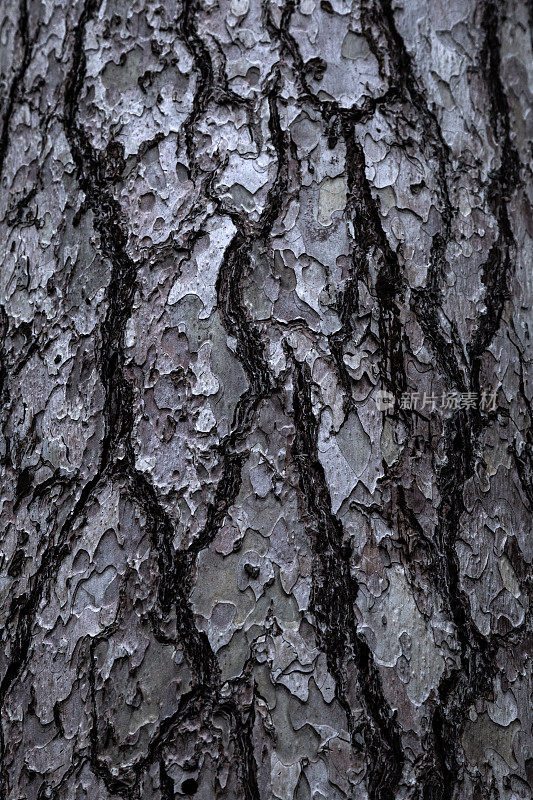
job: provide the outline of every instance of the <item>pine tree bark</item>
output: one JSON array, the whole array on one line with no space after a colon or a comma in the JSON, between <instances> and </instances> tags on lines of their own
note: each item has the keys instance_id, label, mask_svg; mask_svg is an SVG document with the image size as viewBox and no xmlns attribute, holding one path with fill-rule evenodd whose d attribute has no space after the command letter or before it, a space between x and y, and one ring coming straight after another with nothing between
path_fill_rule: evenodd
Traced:
<instances>
[{"instance_id":1,"label":"pine tree bark","mask_svg":"<svg viewBox=\"0 0 533 800\"><path fill-rule=\"evenodd\" d=\"M0 704L0 796L9 800L168 800L175 797L238 800L527 800L533 773L530 652L532 460L531 391L530 10L526 2L486 0L156 0L1 0L0 134L2 483Z\"/></svg>"}]
</instances>

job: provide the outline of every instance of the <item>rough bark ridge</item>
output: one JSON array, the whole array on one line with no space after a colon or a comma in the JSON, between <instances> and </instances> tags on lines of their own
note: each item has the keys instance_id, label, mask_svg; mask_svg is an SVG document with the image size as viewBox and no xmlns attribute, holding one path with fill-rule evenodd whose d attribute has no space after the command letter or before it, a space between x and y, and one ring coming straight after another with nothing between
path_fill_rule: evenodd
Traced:
<instances>
[{"instance_id":1,"label":"rough bark ridge","mask_svg":"<svg viewBox=\"0 0 533 800\"><path fill-rule=\"evenodd\" d=\"M182 0L3 0L0 4L0 216L2 249L0 281L1 513L0 796L9 800L166 800L183 796L209 800L528 800L533 780L529 609L533 488L531 344L530 8L526 2L482 0Z\"/></svg>"}]
</instances>

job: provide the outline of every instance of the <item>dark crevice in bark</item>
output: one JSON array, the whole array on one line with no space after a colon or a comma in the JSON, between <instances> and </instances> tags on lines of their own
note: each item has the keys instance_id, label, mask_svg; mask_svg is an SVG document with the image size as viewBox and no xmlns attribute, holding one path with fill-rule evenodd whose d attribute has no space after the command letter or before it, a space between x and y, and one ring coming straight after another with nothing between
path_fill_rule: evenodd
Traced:
<instances>
[{"instance_id":1,"label":"dark crevice in bark","mask_svg":"<svg viewBox=\"0 0 533 800\"><path fill-rule=\"evenodd\" d=\"M86 134L76 123L76 108L85 69L83 46L85 21L80 20L76 37L76 65L74 81L68 87L66 124L78 169L80 184L95 215L95 225L101 237L102 249L112 264L112 275L107 295L108 309L101 334L102 344L100 357L102 381L106 389L106 434L104 438L100 471L104 472L113 457L117 455L116 471L125 475L128 480L128 490L134 502L140 505L146 514L152 542L157 555L159 570L158 598L163 615L167 615L173 605L176 609L178 633L198 686L212 692L218 678L218 666L206 635L196 628L189 600L191 577L186 568L191 566L189 557L183 562L173 552L173 523L157 497L156 491L145 474L135 469L135 460L131 440L133 425L133 388L124 375L123 337L126 323L130 316L136 289L136 266L126 252L127 240L120 223L120 208L101 175L101 161L90 144ZM181 698L180 707L196 700L199 688ZM91 4L85 9L88 15L93 14L97 4ZM154 741L162 735L168 721L164 721Z\"/></svg>"},{"instance_id":2,"label":"dark crevice in bark","mask_svg":"<svg viewBox=\"0 0 533 800\"><path fill-rule=\"evenodd\" d=\"M79 22L75 52L80 53L74 81L67 94L67 127L78 168L80 183L95 214L97 229L101 235L103 253L112 261L112 275L108 292L109 309L102 330L102 380L106 388L107 432L103 447L101 470L105 470L112 456L118 451L117 471L128 478L128 490L134 502L140 504L147 516L152 542L157 554L160 575L158 595L162 613L167 615L172 606L176 609L178 633L187 659L195 676L196 688L181 698L179 711L169 720L164 720L150 745L149 757L135 766L138 774L156 757L165 736L201 703L212 705L219 681L218 664L206 634L196 628L189 598L197 553L211 542L220 527L240 485L241 455L230 453L224 463L223 476L217 488L214 501L208 508L206 527L187 552L173 553L173 525L146 475L135 469L131 435L133 427L132 387L124 375L123 335L126 323L130 315L136 288L136 266L126 253L127 241L120 224L120 208L101 176L99 159L89 143L86 134L75 122L76 105L82 84L85 64L82 46L85 22ZM200 114L213 74L203 57L202 77L196 96L196 114ZM192 22L187 16L188 6L185 12L185 31L193 36ZM87 15L93 14L96 5L87 6ZM189 121L192 129L194 119Z\"/></svg>"},{"instance_id":3,"label":"dark crevice in bark","mask_svg":"<svg viewBox=\"0 0 533 800\"><path fill-rule=\"evenodd\" d=\"M18 67L15 71L6 100L4 110L2 116L2 124L0 136L0 178L2 177L9 141L9 129L12 116L16 102L19 96L24 78L31 59L33 42L30 38L28 11L28 0L20 0L19 7L19 16L17 34L22 50L22 56Z\"/></svg>"},{"instance_id":4,"label":"dark crevice in bark","mask_svg":"<svg viewBox=\"0 0 533 800\"><path fill-rule=\"evenodd\" d=\"M328 524L331 551L320 555L320 577L314 579L313 609L317 619L322 647L327 655L329 668L336 681L338 698L347 715L355 747L358 735L346 695L342 666L347 644L351 647L363 693L366 720L363 724L363 736L371 764L367 781L370 800L392 800L401 777L404 759L399 728L382 692L381 681L371 650L362 636L357 633L353 610L357 590L349 570L349 554L343 542L342 526L332 513L326 481L316 450L316 424L311 411L310 386L304 387L303 367L295 366L298 379L294 386L294 407L296 431L294 453L306 506L315 524ZM353 331L352 315L358 306L358 281L368 277L368 259L376 248L381 259L381 266L375 288L380 310L379 326L384 356L384 375L390 387L404 390L406 383L403 359L401 326L396 298L402 291L402 279L396 254L392 250L382 227L380 217L365 174L364 154L355 137L354 125L369 118L379 106L395 101L399 95L395 86L376 98L366 98L360 107L344 110L336 102L320 101L309 89L301 56L289 29L295 3L289 0L284 7L279 28L270 22L271 34L279 38L282 48L291 57L303 98L319 111L330 131L331 145L340 134L345 141L348 197L347 210L359 235L353 245L351 275L337 305L341 326L340 332L330 337L330 345L339 376L346 393L345 412L352 408L350 379L343 362L344 348ZM346 612L350 615L349 642L343 641L342 627ZM331 582L331 575L337 576L341 590L341 598ZM313 465L314 477L304 476L310 460ZM315 528L311 533L317 542ZM339 607L344 600L346 608Z\"/></svg>"},{"instance_id":5,"label":"dark crevice in bark","mask_svg":"<svg viewBox=\"0 0 533 800\"><path fill-rule=\"evenodd\" d=\"M344 347L352 332L351 314L357 303L357 284L368 271L367 262L373 248L377 248L382 261L375 288L380 306L380 336L384 353L384 376L389 388L404 392L406 385L404 365L402 328L398 303L403 293L404 283L396 252L392 250L382 226L378 209L365 174L364 154L355 137L354 126L369 119L380 106L386 106L400 99L408 84L404 76L378 97L367 97L359 107L344 109L335 101L322 101L310 90L306 76L306 69L297 45L290 32L291 19L295 9L294 0L286 0L278 28L266 14L268 26L272 36L279 39L283 51L290 56L303 99L319 111L324 121L330 128L330 136L332 147L339 135L343 137L347 150L346 167L347 171L348 199L347 212L352 218L358 239L352 253L353 270L344 292L339 298L337 308L342 327L339 333L330 337L332 351L341 382L346 392L345 406L347 411L351 406L348 374L342 359ZM440 173L447 221L451 217L443 154L445 146L434 116L426 109L427 129L437 135Z\"/></svg>"},{"instance_id":6,"label":"dark crevice in bark","mask_svg":"<svg viewBox=\"0 0 533 800\"><path fill-rule=\"evenodd\" d=\"M198 687L205 686L214 691L218 681L218 665L206 634L198 630L195 624L189 598L192 585L192 571L196 555L200 548L196 543L187 551L175 553L173 546L174 528L171 520L159 501L156 491L144 475L130 467L128 471L128 490L133 502L139 504L147 516L152 542L157 555L159 572L158 597L161 613L166 617L173 607L176 609L176 623L179 639L184 649L185 656L193 672Z\"/></svg>"},{"instance_id":7,"label":"dark crevice in bark","mask_svg":"<svg viewBox=\"0 0 533 800\"><path fill-rule=\"evenodd\" d=\"M35 617L41 600L58 567L70 550L73 530L84 514L88 504L107 475L125 475L129 481L128 491L145 512L160 570L159 597L163 612L168 611L172 594L178 617L178 630L186 646L185 651L200 686L212 688L216 680L216 662L206 636L197 630L186 593L190 581L175 565L171 548L173 535L172 524L146 475L135 469L131 435L133 427L133 389L124 374L123 336L126 324L130 316L136 289L136 266L127 253L127 238L120 221L121 212L106 179L104 161L92 146L86 133L77 120L78 103L84 80L86 67L84 47L86 26L100 5L97 0L89 0L83 8L74 34L72 67L65 91L65 130L75 165L79 184L85 195L85 204L94 212L94 225L99 234L102 253L111 263L111 278L106 294L107 312L101 327L98 363L105 392L105 432L98 471L86 484L53 543L45 550L29 592L12 603L9 619L18 621L12 643L10 661L0 687L0 700L2 705L13 682L20 674L27 660ZM91 763L96 772L115 788L115 779L91 758ZM196 699L196 693L181 698L184 704ZM96 736L94 719L92 737ZM5 787L5 776L2 772L2 782Z\"/></svg>"},{"instance_id":8,"label":"dark crevice in bark","mask_svg":"<svg viewBox=\"0 0 533 800\"><path fill-rule=\"evenodd\" d=\"M401 777L404 757L398 723L384 695L380 675L366 640L358 631L354 610L358 586L350 571L351 552L345 541L342 525L333 513L326 478L318 456L318 425L312 410L310 369L293 359L293 402L295 431L292 449L292 455L297 473L303 510L315 557L311 606L317 625L319 645L326 655L329 669L335 680L337 697L346 714L354 746L361 729L368 760L367 786L370 800L393 800ZM347 697L345 665L349 658L355 663L364 717L360 724L355 719Z\"/></svg>"},{"instance_id":9,"label":"dark crevice in bark","mask_svg":"<svg viewBox=\"0 0 533 800\"><path fill-rule=\"evenodd\" d=\"M257 767L254 754L253 734L255 714L253 702L248 715L237 728L237 739L243 774L243 784L245 796L245 800L260 800L260 795L257 780Z\"/></svg>"},{"instance_id":10,"label":"dark crevice in bark","mask_svg":"<svg viewBox=\"0 0 533 800\"><path fill-rule=\"evenodd\" d=\"M269 93L269 128L278 159L277 174L258 223L252 225L237 214L230 215L237 227L237 232L225 253L216 284L218 306L225 331L236 340L236 354L245 372L249 386L238 402L234 414L232 431L219 447L222 458L222 476L218 483L214 502L209 506L207 524L188 552L179 556L179 571L183 570L183 563L190 564L201 550L209 546L218 532L229 510L236 500L241 483L241 472L247 453L239 453L237 447L250 431L260 404L276 390L264 353L264 346L258 329L253 325L245 308L242 293L242 281L250 263L250 256L254 244L266 242L276 219L279 215L288 186L288 144L286 135L282 132L276 102L276 82ZM259 797L252 741L252 727L241 723L236 729L239 745L248 755L242 762L244 773L242 779L246 800L254 800Z\"/></svg>"},{"instance_id":11,"label":"dark crevice in bark","mask_svg":"<svg viewBox=\"0 0 533 800\"><path fill-rule=\"evenodd\" d=\"M8 371L6 355L6 340L9 328L9 319L7 314L3 305L0 305L0 403L2 409L6 409L9 399L7 387ZM0 462L9 463L11 458L9 447L9 441L6 436L6 453L2 457ZM2 429L4 428L5 422L5 416L2 419Z\"/></svg>"},{"instance_id":12,"label":"dark crevice in bark","mask_svg":"<svg viewBox=\"0 0 533 800\"><path fill-rule=\"evenodd\" d=\"M352 216L359 241L354 245L353 256L354 270L346 288L346 296L339 298L338 310L342 326L341 333L330 339L336 364L344 387L348 389L348 377L341 358L343 346L350 334L350 307L356 300L357 280L368 271L365 263L376 246L382 261L375 288L380 306L380 339L384 343L385 363L385 379L389 384L389 388L404 391L406 386L403 351L402 332L398 302L403 294L404 282L396 253L392 249L383 230L377 204L373 198L365 172L364 154L354 135L354 125L370 118L378 108L399 101L410 85L409 76L398 69L397 81L392 83L384 94L374 98L366 98L360 107L345 110L335 101L321 101L310 89L307 82L304 63L296 43L289 30L295 7L294 0L288 0L283 9L279 29L270 21L271 34L279 39L284 51L290 55L303 97L310 105L318 110L330 130L333 144L338 134L343 137L347 150L348 213ZM434 149L437 153L445 219L448 226L451 220L451 209L447 186L445 161L446 147L434 116L424 105L425 128L436 142ZM418 106L422 109L422 96L417 93ZM407 68L401 60L400 66Z\"/></svg>"},{"instance_id":13,"label":"dark crevice in bark","mask_svg":"<svg viewBox=\"0 0 533 800\"><path fill-rule=\"evenodd\" d=\"M238 230L225 253L216 284L218 306L224 328L236 342L236 354L245 372L249 386L235 407L231 432L219 446L222 474L217 485L213 502L208 505L206 525L187 550L176 553L166 595L178 596L180 605L188 604L197 556L212 543L237 497L241 484L241 471L248 454L237 449L251 429L258 407L276 388L266 360L259 330L252 323L243 303L242 282L250 263L250 254L255 243L266 242L276 219L279 215L288 186L288 141L281 128L277 106L277 82L274 77L268 96L270 113L269 128L278 161L276 178L268 194L264 211L255 225L237 213L223 209L217 197L212 197L217 207L230 215ZM196 4L186 3L181 19L181 30L200 74L192 110L185 127L186 146L191 174L198 175L194 142L195 128L211 97L217 97L213 67L208 49L197 33L195 18L198 8ZM252 739L252 728L249 722L239 722L238 716L234 715L234 731L239 747L246 756L241 762L243 773L241 777L246 800L254 800L259 797ZM196 657L199 661L208 652L209 667L204 674L205 683L212 688L217 684L218 665L205 635L194 632L191 639L198 642Z\"/></svg>"},{"instance_id":14,"label":"dark crevice in bark","mask_svg":"<svg viewBox=\"0 0 533 800\"><path fill-rule=\"evenodd\" d=\"M466 511L463 495L464 485L474 474L476 455L476 441L488 420L477 413L459 410L445 424L445 463L437 472L437 485L441 499L438 512L437 541L442 555L440 577L446 591L460 647L461 668L444 676L439 687L439 703L434 712L432 723L434 742L433 765L425 779L423 791L424 800L451 800L460 776L461 762L461 737L468 709L476 699L486 696L490 690L496 669L497 636L487 637L481 634L471 618L469 599L460 586L460 567L455 545L460 531L461 517ZM500 76L500 45L498 37L498 14L495 6L489 2L484 9L482 24L486 39L483 51L495 138L501 148L501 166L492 177L490 199L499 227L498 237L483 268L487 310L480 318L473 340L468 349L472 367L471 385L475 391L480 392L480 370L482 356L498 331L508 290L511 262L510 255L514 241L507 210L508 195L518 179L518 158L510 140L509 111Z\"/></svg>"},{"instance_id":15,"label":"dark crevice in bark","mask_svg":"<svg viewBox=\"0 0 533 800\"><path fill-rule=\"evenodd\" d=\"M452 221L454 216L449 191L449 173L451 161L449 148L444 139L436 114L430 107L413 69L412 61L396 25L393 9L390 0L379 0L362 5L362 17L365 34L373 50L382 52L381 67L385 69L385 52L389 59L390 81L400 97L411 104L420 123L421 138L427 147L436 166L436 175L441 205L441 229L433 237L426 286L413 292L412 308L431 346L439 367L454 388L461 392L466 390L465 378L460 366L462 350L455 326L448 320L448 333L453 346L450 346L442 330L441 292L445 274L447 244L450 238ZM381 50L375 38L375 30L380 32L387 47Z\"/></svg>"},{"instance_id":16,"label":"dark crevice in bark","mask_svg":"<svg viewBox=\"0 0 533 800\"><path fill-rule=\"evenodd\" d=\"M33 580L31 588L26 594L12 600L8 619L16 623L16 628L11 640L9 662L0 685L0 708L4 705L7 695L14 681L19 677L25 666L30 646L35 617L41 600L50 582L56 574L59 565L70 550L70 535L74 526L84 512L85 508L100 480L98 473L92 480L87 483L81 492L79 498L68 516L57 537L57 543L49 546L45 551ZM0 788L6 789L6 777L4 771L0 775Z\"/></svg>"},{"instance_id":17,"label":"dark crevice in bark","mask_svg":"<svg viewBox=\"0 0 533 800\"><path fill-rule=\"evenodd\" d=\"M480 426L472 413L460 412L446 423L446 463L438 472L438 489L442 499L438 514L437 538L438 554L432 545L429 549L429 570L448 602L461 647L461 669L444 678L439 689L439 705L434 713L432 766L422 775L424 800L451 798L459 775L458 751L465 713L471 703L489 689L494 669L494 646L480 634L470 619L469 600L460 588L458 559L455 550L461 514L464 510L463 484L473 473L472 435ZM422 328L432 346L440 370L458 391L466 391L465 377L441 329L439 305L444 271L446 246L450 236L453 213L449 196L447 173L450 155L434 113L430 111L417 84L410 59L395 24L390 0L382 0L379 12L365 4L366 33L375 51L381 51L370 34L373 26L381 30L387 42L394 84L401 95L410 99L422 123L422 129L437 164L437 175L442 203L442 229L434 236L426 288L415 291L413 307ZM500 60L495 7L489 3L482 22L486 35L485 57L488 63L489 86L491 91L493 125L497 139L502 143L502 165L493 179L491 196L500 231L483 271L487 297L487 310L481 320L469 353L472 360L472 385L479 391L479 376L481 356L498 330L505 300L510 266L510 252L513 242L505 199L517 177L517 155L511 145L508 106L499 75ZM397 270L390 272L396 260L383 254L386 260L376 285L382 311L385 301L393 302L398 293ZM360 231L370 231L376 237L376 227L357 214L358 208L353 199L355 181L348 170L349 208ZM342 354L341 342L350 334L347 324L347 305L340 305L340 317L344 327L331 344L338 364ZM382 340L389 343L401 341L401 324L394 330L381 328ZM403 498L403 512L412 528L422 530ZM461 348L455 327L449 323L449 334L460 354ZM342 302L353 303L354 291L352 282ZM398 376L403 373L403 357L401 349L397 352ZM363 209L372 208L373 201L368 187ZM345 136L351 162L357 162L356 153ZM359 184L365 186L364 161L361 157ZM391 350L388 357L389 369L384 372L391 376L390 364L394 363ZM379 213L374 213L371 218L379 221ZM354 250L354 262L357 263L357 246ZM382 57L380 66L384 69L386 63Z\"/></svg>"},{"instance_id":18,"label":"dark crevice in bark","mask_svg":"<svg viewBox=\"0 0 533 800\"><path fill-rule=\"evenodd\" d=\"M446 422L444 431L445 451L445 465L437 471L437 485L441 499L439 507L436 540L441 555L438 573L443 595L448 598L448 604L460 647L460 667L443 676L438 691L439 702L432 717L433 746L431 767L423 777L423 800L451 800L459 775L460 740L467 710L478 697L485 695L490 687L494 671L494 649L490 642L481 634L471 619L469 599L460 586L460 566L455 547L459 533L461 517L465 510L463 495L464 484L473 475L474 455L472 451L472 416L465 411L458 411Z\"/></svg>"},{"instance_id":19,"label":"dark crevice in bark","mask_svg":"<svg viewBox=\"0 0 533 800\"><path fill-rule=\"evenodd\" d=\"M198 165L196 164L194 139L195 127L199 118L205 111L212 94L213 80L213 70L211 58L208 49L198 34L195 23L199 5L195 0L185 0L178 24L182 36L190 51L193 58L197 73L197 82L192 109L183 127L184 131L186 150L189 161L189 168L192 178L198 174Z\"/></svg>"},{"instance_id":20,"label":"dark crevice in bark","mask_svg":"<svg viewBox=\"0 0 533 800\"><path fill-rule=\"evenodd\" d=\"M376 4L369 8L365 2L362 6L363 20L368 15L383 33L388 45L387 53L391 61L391 83L403 99L410 99L422 123L422 130L437 165L437 180L441 197L444 234L449 234L453 213L448 186L448 172L450 160L450 151L444 139L435 113L431 110L414 73L412 62L395 22L391 0L376 0Z\"/></svg>"},{"instance_id":21,"label":"dark crevice in bark","mask_svg":"<svg viewBox=\"0 0 533 800\"><path fill-rule=\"evenodd\" d=\"M163 718L148 744L145 755L140 757L132 764L120 769L109 767L101 757L102 742L105 743L108 732L99 722L96 678L97 666L96 649L100 643L106 643L113 632L118 629L121 615L126 608L125 593L122 594L115 620L90 641L87 678L90 696L92 721L90 733L90 750L88 761L92 770L103 782L109 792L128 800L139 800L142 796L142 778L147 769L159 759L165 779L164 786L168 792L173 784L164 769L161 753L178 728L189 720L198 719L203 714L212 714L217 704L217 683L218 673L216 667L209 673L211 649L207 637L190 624L192 617L185 599L185 606L180 608L178 627L184 643L184 652L194 671L196 680L195 685L180 697L177 709L168 717ZM199 652L197 639L205 638L204 650ZM207 665L205 669L200 668L202 664Z\"/></svg>"},{"instance_id":22,"label":"dark crevice in bark","mask_svg":"<svg viewBox=\"0 0 533 800\"><path fill-rule=\"evenodd\" d=\"M141 800L141 779L145 771L160 758L162 750L177 728L188 720L198 717L201 711L213 707L214 699L207 685L196 687L182 695L176 711L170 716L162 720L157 731L150 740L146 754L132 764L120 770L110 768L102 759L100 753L102 743L106 738L106 732L100 724L97 711L96 662L95 650L99 643L105 640L115 626L111 626L92 640L90 646L89 668L87 675L91 705L92 722L90 733L90 753L88 761L92 770L103 782L109 793L117 795L127 800ZM168 777L167 787L172 783Z\"/></svg>"},{"instance_id":23,"label":"dark crevice in bark","mask_svg":"<svg viewBox=\"0 0 533 800\"><path fill-rule=\"evenodd\" d=\"M76 756L73 760L70 766L65 772L59 782L53 787L44 782L41 787L37 796L37 800L58 800L65 785L70 779L74 775L79 772L88 761L87 757Z\"/></svg>"},{"instance_id":24,"label":"dark crevice in bark","mask_svg":"<svg viewBox=\"0 0 533 800\"><path fill-rule=\"evenodd\" d=\"M247 108L250 130L253 131L252 118L253 110L250 101L244 99L228 88L227 79L224 74L216 74L213 64L213 60L209 49L198 33L196 20L198 12L202 7L200 0L184 0L181 13L178 22L178 28L185 44L192 55L197 72L197 84L192 109L187 119L183 125L186 153L189 161L189 167L192 179L197 179L199 175L199 168L196 160L194 136L197 123L200 117L206 112L210 100L220 101L236 106L243 106Z\"/></svg>"},{"instance_id":25,"label":"dark crevice in bark","mask_svg":"<svg viewBox=\"0 0 533 800\"><path fill-rule=\"evenodd\" d=\"M500 150L500 167L492 174L488 198L492 212L498 223L498 236L483 267L482 278L485 288L485 310L480 316L477 329L468 349L472 364L474 390L480 391L480 373L482 356L493 340L500 326L505 303L509 295L509 281L512 273L515 242L508 212L508 202L520 182L518 154L511 140L508 99L505 94L500 73L501 63L501 46L498 33L499 15L497 6L489 1L483 8L481 26L485 37L481 56L485 74L490 106L489 112L495 140Z\"/></svg>"},{"instance_id":26,"label":"dark crevice in bark","mask_svg":"<svg viewBox=\"0 0 533 800\"><path fill-rule=\"evenodd\" d=\"M433 743L429 754L430 765L422 767L420 791L425 800L451 800L459 775L459 756L460 742L466 711L473 701L488 692L494 671L494 646L480 634L470 617L469 599L460 587L459 563L455 547L464 506L463 483L472 476L474 467L474 433L479 427L474 413L461 411L445 422L445 463L437 472L437 485L441 499L436 534L437 553L431 546L430 571L449 607L461 648L461 668L444 677L439 688L439 702L432 719ZM379 7L365 5L368 36L373 28L381 30L387 42L392 76L404 96L410 99L422 123L422 129L437 164L437 178L442 204L442 229L434 235L426 287L414 293L413 309L435 355L438 367L453 387L462 393L467 389L466 377L441 328L440 296L444 273L446 247L450 237L453 214L449 195L447 174L450 156L435 115L428 108L414 75L410 58L397 29L390 0L381 0ZM483 273L490 302L469 351L473 368L468 384L479 390L479 361L498 328L505 299L511 235L505 205L499 202L503 189L499 175L495 181L496 213L500 226L499 238L489 257ZM485 16L484 26L487 31L491 93L495 97L493 114L504 134L500 137L506 157L501 161L510 176L516 175L516 157L510 145L507 102L499 79L499 54L493 7ZM449 334L457 352L462 352L454 325L449 324ZM404 503L409 523L413 526L416 521ZM383 58L380 66L385 69Z\"/></svg>"},{"instance_id":27,"label":"dark crevice in bark","mask_svg":"<svg viewBox=\"0 0 533 800\"><path fill-rule=\"evenodd\" d=\"M411 563L422 561L435 586L439 586L438 574L441 567L441 557L436 544L425 532L414 512L409 506L403 485L399 483L395 486L395 498L398 516L405 528L409 533L409 542L402 542L407 551L406 567L409 571Z\"/></svg>"},{"instance_id":28,"label":"dark crevice in bark","mask_svg":"<svg viewBox=\"0 0 533 800\"><path fill-rule=\"evenodd\" d=\"M516 444L512 445L512 453L520 483L526 499L529 504L530 509L533 510L533 410L531 401L528 397L525 382L525 372L524 355L520 348L510 336L509 338L516 351L519 369L519 393L526 408L529 420L529 424L525 433L525 440L519 454ZM515 334L514 324L510 322Z\"/></svg>"},{"instance_id":29,"label":"dark crevice in bark","mask_svg":"<svg viewBox=\"0 0 533 800\"><path fill-rule=\"evenodd\" d=\"M79 184L85 195L85 205L94 212L94 225L100 237L101 252L111 263L111 278L106 292L107 310L100 332L99 365L102 383L105 391L105 406L104 413L106 428L102 446L100 472L116 457L119 444L127 445L133 424L132 403L132 388L124 375L123 337L126 323L130 316L137 285L137 268L127 251L127 238L121 222L121 209L110 188L105 173L105 164L102 157L93 147L86 132L77 120L78 106L86 71L86 61L84 47L86 26L99 6L99 0L88 0L80 17L75 34L73 48L73 63L65 93L65 130L75 165Z\"/></svg>"},{"instance_id":30,"label":"dark crevice in bark","mask_svg":"<svg viewBox=\"0 0 533 800\"><path fill-rule=\"evenodd\" d=\"M161 790L162 800L175 800L174 782L170 777L166 769L165 763L162 757L159 762L160 769L159 770L159 778Z\"/></svg>"},{"instance_id":31,"label":"dark crevice in bark","mask_svg":"<svg viewBox=\"0 0 533 800\"><path fill-rule=\"evenodd\" d=\"M257 779L257 766L254 753L254 740L253 736L255 717L255 692L252 692L251 702L247 708L241 708L234 700L221 701L218 707L219 712L225 714L231 720L235 734L235 746L237 755L243 795L243 800L261 800Z\"/></svg>"},{"instance_id":32,"label":"dark crevice in bark","mask_svg":"<svg viewBox=\"0 0 533 800\"><path fill-rule=\"evenodd\" d=\"M322 100L310 89L307 77L308 72L313 71L313 62L315 58L305 64L296 42L290 31L291 19L296 7L296 0L286 0L282 12L279 26L276 25L266 3L264 3L264 13L265 25L272 38L279 41L282 53L287 54L291 59L297 83L301 93L300 98L318 111L327 123L342 114L352 124L363 122L371 117L380 106L389 104L398 99L398 91L396 86L390 86L383 94L376 96L366 96L360 105L355 105L349 109L343 109L335 100ZM320 66L315 63L314 67L320 70Z\"/></svg>"},{"instance_id":33,"label":"dark crevice in bark","mask_svg":"<svg viewBox=\"0 0 533 800\"><path fill-rule=\"evenodd\" d=\"M373 257L378 258L381 264L374 291L379 304L379 321L380 347L383 354L382 363L382 372L387 388L398 393L405 390L406 384L403 349L403 337L397 301L403 294L403 280L396 253L392 249L384 232L376 202L372 196L369 183L366 177L364 153L355 136L355 129L348 117L340 112L340 128L346 148L347 200L346 212L356 234L352 241L352 260L351 273L344 290L338 297L337 310L341 324L341 330L329 337L330 345L346 396L345 405L347 411L353 407L352 384L343 360L346 345L354 334L354 315L358 312L359 298L359 282L365 283L370 290L369 260Z\"/></svg>"},{"instance_id":34,"label":"dark crevice in bark","mask_svg":"<svg viewBox=\"0 0 533 800\"><path fill-rule=\"evenodd\" d=\"M377 204L372 195L370 185L366 176L364 153L354 134L352 139L347 135L346 140L350 155L350 207L354 229L358 231L355 253L361 273L368 269L368 261L373 255L381 262L374 289L379 307L379 326L380 346L383 354L382 363L382 372L387 388L397 394L405 390L407 383L404 360L403 335L399 306L405 290L405 284L396 253L392 249L383 228Z\"/></svg>"}]
</instances>

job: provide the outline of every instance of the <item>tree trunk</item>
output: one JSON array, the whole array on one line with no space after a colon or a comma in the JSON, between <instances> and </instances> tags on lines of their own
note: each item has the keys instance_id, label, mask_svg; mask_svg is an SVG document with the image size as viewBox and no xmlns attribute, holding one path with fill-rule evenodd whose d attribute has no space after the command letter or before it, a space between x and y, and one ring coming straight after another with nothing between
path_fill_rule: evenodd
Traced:
<instances>
[{"instance_id":1,"label":"tree trunk","mask_svg":"<svg viewBox=\"0 0 533 800\"><path fill-rule=\"evenodd\" d=\"M529 670L532 471L530 129L527 76L531 63L528 5L520 0L230 0L71 0L2 0L1 8L1 242L2 542L0 700L2 706L0 796L9 800L166 800L182 796L209 800L528 800L533 772Z\"/></svg>"}]
</instances>

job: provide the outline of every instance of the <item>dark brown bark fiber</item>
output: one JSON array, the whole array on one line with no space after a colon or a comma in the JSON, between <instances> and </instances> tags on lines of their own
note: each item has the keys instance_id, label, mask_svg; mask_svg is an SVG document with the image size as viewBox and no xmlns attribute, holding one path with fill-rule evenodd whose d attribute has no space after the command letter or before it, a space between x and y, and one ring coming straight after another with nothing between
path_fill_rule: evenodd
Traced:
<instances>
[{"instance_id":1,"label":"dark brown bark fiber","mask_svg":"<svg viewBox=\"0 0 533 800\"><path fill-rule=\"evenodd\" d=\"M0 800L171 800L529 800L533 776L530 615L533 481L532 399L531 6L520 0L73 0L0 0L0 285L1 503Z\"/></svg>"}]
</instances>

